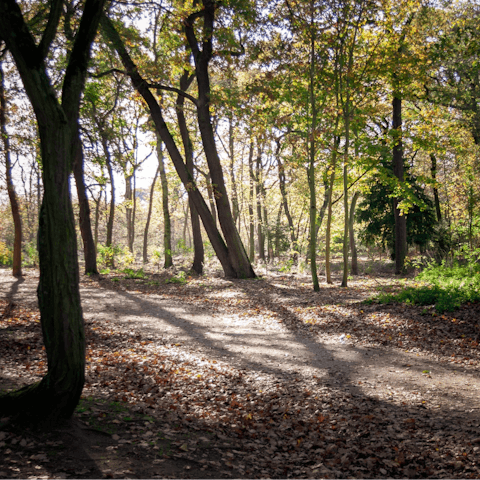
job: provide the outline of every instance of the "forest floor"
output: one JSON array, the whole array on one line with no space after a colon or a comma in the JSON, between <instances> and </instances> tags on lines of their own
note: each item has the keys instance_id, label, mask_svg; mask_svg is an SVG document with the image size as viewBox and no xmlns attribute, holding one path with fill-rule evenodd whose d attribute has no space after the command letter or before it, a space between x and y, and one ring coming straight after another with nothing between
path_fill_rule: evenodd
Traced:
<instances>
[{"instance_id":1,"label":"forest floor","mask_svg":"<svg viewBox=\"0 0 480 480\"><path fill-rule=\"evenodd\" d=\"M480 304L466 305L457 311L440 315L432 308L363 302L378 292L402 288L402 281L388 274L356 277L347 289L323 284L319 293L313 292L307 276L271 272L257 280L229 280L213 275L195 278L165 272L132 279L121 273L81 278L81 292L87 335L87 376L83 397L72 421L49 432L16 427L0 417L0 421L0 478L480 478ZM38 272L30 269L21 280L12 277L9 270L0 269L0 391L40 379L46 370L36 298Z\"/></svg>"}]
</instances>

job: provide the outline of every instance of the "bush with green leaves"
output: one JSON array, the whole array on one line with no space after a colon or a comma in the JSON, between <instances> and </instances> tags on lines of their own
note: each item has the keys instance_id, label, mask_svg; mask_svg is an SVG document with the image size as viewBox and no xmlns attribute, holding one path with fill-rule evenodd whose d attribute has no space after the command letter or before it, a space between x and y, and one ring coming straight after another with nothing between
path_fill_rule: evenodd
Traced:
<instances>
[{"instance_id":1,"label":"bush with green leaves","mask_svg":"<svg viewBox=\"0 0 480 480\"><path fill-rule=\"evenodd\" d=\"M395 302L419 305L435 305L435 309L440 313L447 311L453 311L459 308L463 303L480 301L480 249L464 251L462 258L457 258L452 266L448 266L444 260L441 264L432 263L428 266L416 277L414 285L408 286L397 293L381 294L373 300L383 303Z\"/></svg>"},{"instance_id":2,"label":"bush with green leaves","mask_svg":"<svg viewBox=\"0 0 480 480\"><path fill-rule=\"evenodd\" d=\"M10 249L4 242L0 242L0 265L7 265L9 266L13 264L13 250Z\"/></svg>"}]
</instances>

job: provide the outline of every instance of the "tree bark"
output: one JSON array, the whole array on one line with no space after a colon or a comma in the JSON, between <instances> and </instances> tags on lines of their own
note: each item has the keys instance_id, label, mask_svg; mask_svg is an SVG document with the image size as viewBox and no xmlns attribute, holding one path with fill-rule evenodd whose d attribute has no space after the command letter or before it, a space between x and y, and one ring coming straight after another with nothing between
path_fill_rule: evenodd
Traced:
<instances>
[{"instance_id":1,"label":"tree bark","mask_svg":"<svg viewBox=\"0 0 480 480\"><path fill-rule=\"evenodd\" d=\"M159 168L157 167L151 187L150 192L149 203L146 222L144 231L143 248L143 263L145 264L149 263L148 254L148 237L149 229L151 218L153 202L154 191L156 182L159 172Z\"/></svg>"},{"instance_id":2,"label":"tree bark","mask_svg":"<svg viewBox=\"0 0 480 480\"><path fill-rule=\"evenodd\" d=\"M201 231L200 221L198 213L195 207L193 199L189 195L189 200L190 214L194 247L194 257L192 270L199 275L203 274L204 254L204 249ZM181 95L177 95L176 107L177 118L184 148L187 170L192 179L194 177L193 147L188 129L184 109L184 104L185 98ZM186 93L194 77L189 75L188 71L185 70L180 80L180 89Z\"/></svg>"},{"instance_id":3,"label":"tree bark","mask_svg":"<svg viewBox=\"0 0 480 480\"><path fill-rule=\"evenodd\" d=\"M73 170L79 204L79 224L83 245L85 266L84 271L86 275L91 274L98 274L96 255L96 247L92 232L90 207L86 191L84 176L84 161L82 144L79 137L77 145L77 151L75 155L73 166Z\"/></svg>"},{"instance_id":4,"label":"tree bark","mask_svg":"<svg viewBox=\"0 0 480 480\"><path fill-rule=\"evenodd\" d=\"M434 182L433 188L434 200L435 207L436 211L437 221L441 223L442 217L440 203L437 185L436 181L437 165L437 160L435 154L431 152L430 156L431 162L431 175Z\"/></svg>"},{"instance_id":5,"label":"tree bark","mask_svg":"<svg viewBox=\"0 0 480 480\"><path fill-rule=\"evenodd\" d=\"M5 93L4 76L2 62L0 62L0 130L3 142L6 171L6 183L12 214L14 225L14 247L13 258L12 275L16 277L22 276L22 223L19 204L14 185L12 175L12 167L10 153L10 139L6 128L7 122L7 117L6 113L7 105Z\"/></svg>"},{"instance_id":6,"label":"tree bark","mask_svg":"<svg viewBox=\"0 0 480 480\"><path fill-rule=\"evenodd\" d=\"M248 205L249 219L249 258L252 263L255 258L255 245L254 232L255 228L254 219L254 211L253 207L254 197L254 185L253 162L253 154L254 148L253 141L251 141L250 145L248 161L249 169L249 201Z\"/></svg>"},{"instance_id":7,"label":"tree bark","mask_svg":"<svg viewBox=\"0 0 480 480\"><path fill-rule=\"evenodd\" d=\"M213 51L213 43L214 21L217 4L210 0L204 0L202 12L204 32L210 32L203 37L201 51L199 45L194 28L194 24L197 14L192 14L184 23L185 34L193 55L195 63L195 71L198 89L197 111L198 123L205 154L210 171L219 221L228 249L229 258L238 278L252 278L256 277L240 237L233 218L226 188L221 164L216 147L210 112L210 82L208 70Z\"/></svg>"},{"instance_id":8,"label":"tree bark","mask_svg":"<svg viewBox=\"0 0 480 480\"><path fill-rule=\"evenodd\" d=\"M78 138L78 120L81 94L84 86L91 45L96 33L100 16L104 6L104 0L86 0L83 13L72 51L69 57L62 88L62 101L60 105L48 76L45 60L61 16L63 1L52 1L49 19L44 35L38 47L31 35L15 0L3 0L0 4L0 36L5 42L13 57L36 116L40 138L43 175L44 193L40 216L38 238L40 265L40 278L37 290L43 336L48 362L48 371L45 377L38 383L0 397L0 409L4 415L16 414L42 422L57 421L71 416L80 398L85 378L85 336L79 290L79 276L74 218L69 187L69 175L72 169Z\"/></svg>"},{"instance_id":9,"label":"tree bark","mask_svg":"<svg viewBox=\"0 0 480 480\"><path fill-rule=\"evenodd\" d=\"M326 284L333 284L331 274L330 255L332 214L332 208L333 188L335 180L336 168L338 151L338 147L340 143L340 137L335 135L332 154L331 171L328 187L328 197L327 220L326 230L325 249L325 264Z\"/></svg>"},{"instance_id":10,"label":"tree bark","mask_svg":"<svg viewBox=\"0 0 480 480\"><path fill-rule=\"evenodd\" d=\"M162 204L164 224L164 268L166 269L172 267L173 265L171 233L171 222L169 210L169 201L168 182L165 169L163 150L163 143L157 131L157 147L158 167L161 179L162 197Z\"/></svg>"},{"instance_id":11,"label":"tree bark","mask_svg":"<svg viewBox=\"0 0 480 480\"><path fill-rule=\"evenodd\" d=\"M403 153L402 130L402 99L396 94L393 99L392 105L393 109L393 119L392 126L394 135L393 158L393 172L401 187L404 181L404 168ZM393 201L395 224L395 274L402 274L404 270L404 265L407 248L406 216L404 216L398 206L401 201L401 197L396 196Z\"/></svg>"},{"instance_id":12,"label":"tree bark","mask_svg":"<svg viewBox=\"0 0 480 480\"><path fill-rule=\"evenodd\" d=\"M261 189L260 183L261 181L261 160L262 150L259 144L258 151L256 160L255 183L256 206L257 214L257 229L258 251L258 256L260 260L265 261L265 226L264 224L265 220L262 214Z\"/></svg>"},{"instance_id":13,"label":"tree bark","mask_svg":"<svg viewBox=\"0 0 480 480\"><path fill-rule=\"evenodd\" d=\"M110 182L111 188L111 195L110 199L109 212L107 224L106 239L106 247L112 247L113 241L113 229L115 213L115 181L113 171L112 161L110 151L108 145L108 141L104 132L100 129L100 134L102 142L102 146L104 151L105 157L105 161ZM111 263L110 265L113 269L114 265L114 260L112 255Z\"/></svg>"},{"instance_id":14,"label":"tree bark","mask_svg":"<svg viewBox=\"0 0 480 480\"><path fill-rule=\"evenodd\" d=\"M349 234L351 254L352 257L351 262L351 271L352 275L358 275L358 257L356 244L354 230L354 219L356 204L359 196L359 192L355 192L352 198L350 206L349 223Z\"/></svg>"}]
</instances>

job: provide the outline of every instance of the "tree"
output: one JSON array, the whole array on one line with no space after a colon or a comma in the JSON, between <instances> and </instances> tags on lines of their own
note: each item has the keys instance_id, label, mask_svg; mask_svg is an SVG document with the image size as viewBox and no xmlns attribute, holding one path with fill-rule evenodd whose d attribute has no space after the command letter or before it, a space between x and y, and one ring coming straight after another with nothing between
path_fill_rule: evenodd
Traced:
<instances>
[{"instance_id":1,"label":"tree","mask_svg":"<svg viewBox=\"0 0 480 480\"><path fill-rule=\"evenodd\" d=\"M0 396L0 409L5 414L14 414L43 421L53 421L70 417L79 401L85 379L85 337L79 290L79 277L74 220L69 188L69 175L72 169L78 143L78 121L81 96L84 86L91 45L95 37L105 0L86 0L73 47L69 55L60 99L53 88L47 68L46 59L51 50L60 21L64 2L60 0L53 0L41 39L37 44L16 0L5 0L0 3L0 35L13 57L36 116L40 138L44 192L40 216L38 237L40 266L38 297L43 336L48 362L48 372L40 382Z\"/></svg>"},{"instance_id":2,"label":"tree","mask_svg":"<svg viewBox=\"0 0 480 480\"><path fill-rule=\"evenodd\" d=\"M12 173L11 152L9 135L7 129L7 102L5 92L4 72L2 63L0 60L0 132L2 137L6 172L6 178L7 188L14 224L15 235L14 240L14 247L12 273L13 276L22 276L22 271L21 267L22 259L22 222L20 212L20 208L12 177Z\"/></svg>"}]
</instances>

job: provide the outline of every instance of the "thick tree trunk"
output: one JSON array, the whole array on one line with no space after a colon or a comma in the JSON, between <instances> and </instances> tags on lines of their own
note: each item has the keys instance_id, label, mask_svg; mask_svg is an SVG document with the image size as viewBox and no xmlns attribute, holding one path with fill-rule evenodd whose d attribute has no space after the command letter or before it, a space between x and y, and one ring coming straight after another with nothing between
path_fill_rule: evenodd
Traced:
<instances>
[{"instance_id":1,"label":"thick tree trunk","mask_svg":"<svg viewBox=\"0 0 480 480\"><path fill-rule=\"evenodd\" d=\"M200 219L193 200L189 195L189 202L193 241L194 245L194 257L192 270L199 275L203 274L204 254L204 249L201 231ZM193 147L189 133L185 116L184 107L184 96L178 95L176 103L177 118L184 148L187 171L191 178L195 178L194 176ZM194 77L189 75L188 71L185 71L180 80L180 89L186 93Z\"/></svg>"},{"instance_id":2,"label":"thick tree trunk","mask_svg":"<svg viewBox=\"0 0 480 480\"><path fill-rule=\"evenodd\" d=\"M0 63L0 131L3 142L6 171L6 184L11 208L14 225L14 245L13 260L12 275L18 277L22 276L22 224L19 204L15 190L12 175L12 167L10 155L10 141L6 126L7 124L7 117L6 112L7 104L5 95L4 78L4 74L1 61Z\"/></svg>"},{"instance_id":3,"label":"thick tree trunk","mask_svg":"<svg viewBox=\"0 0 480 480\"><path fill-rule=\"evenodd\" d=\"M53 36L45 35L37 47L15 0L1 0L0 5L0 36L5 42L14 59L36 116L41 146L44 193L40 216L38 238L40 265L40 278L37 292L43 336L48 364L48 372L39 383L0 397L0 411L5 415L14 414L44 422L53 421L70 417L79 401L85 378L85 336L79 290L79 276L74 218L69 187L69 175L72 169L78 136L78 121L80 98L84 86L91 45L96 33L100 14L104 6L104 0L86 0L75 43L68 61L62 88L62 104L57 100L55 91L49 81L45 61ZM63 2L52 2L47 30L60 21Z\"/></svg>"},{"instance_id":4,"label":"thick tree trunk","mask_svg":"<svg viewBox=\"0 0 480 480\"><path fill-rule=\"evenodd\" d=\"M143 263L146 264L149 262L148 255L148 237L149 229L151 218L153 202L154 191L156 182L159 172L159 168L157 167L151 187L150 192L149 203L146 222L144 231L143 248Z\"/></svg>"},{"instance_id":5,"label":"thick tree trunk","mask_svg":"<svg viewBox=\"0 0 480 480\"><path fill-rule=\"evenodd\" d=\"M169 210L169 201L168 182L165 169L163 150L163 143L157 131L157 146L158 168L160 173L162 193L162 204L164 224L164 268L166 269L172 267L173 265L171 233L171 222Z\"/></svg>"},{"instance_id":6,"label":"thick tree trunk","mask_svg":"<svg viewBox=\"0 0 480 480\"><path fill-rule=\"evenodd\" d=\"M79 205L79 224L83 245L85 266L84 270L85 274L98 274L96 255L96 245L92 233L90 214L90 206L86 192L86 188L84 178L84 164L83 149L79 138L78 145L73 165L73 169Z\"/></svg>"},{"instance_id":7,"label":"thick tree trunk","mask_svg":"<svg viewBox=\"0 0 480 480\"><path fill-rule=\"evenodd\" d=\"M402 99L397 95L395 95L392 102L393 110L393 119L392 126L394 135L393 158L393 172L401 186L404 181L404 168L403 153L402 130ZM402 274L404 270L404 265L407 249L407 244L406 217L401 211L398 206L401 201L401 197L395 197L393 200L395 224L395 274Z\"/></svg>"}]
</instances>

